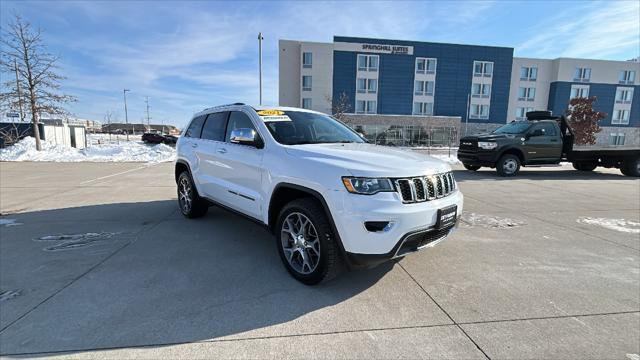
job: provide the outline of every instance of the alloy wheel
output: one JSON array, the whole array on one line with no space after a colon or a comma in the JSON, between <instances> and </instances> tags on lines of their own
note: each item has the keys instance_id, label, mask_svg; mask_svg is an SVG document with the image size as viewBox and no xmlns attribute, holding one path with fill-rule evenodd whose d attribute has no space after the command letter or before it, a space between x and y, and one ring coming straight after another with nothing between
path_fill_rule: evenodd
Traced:
<instances>
[{"instance_id":1,"label":"alloy wheel","mask_svg":"<svg viewBox=\"0 0 640 360\"><path fill-rule=\"evenodd\" d=\"M504 162L503 167L504 172L508 174L512 174L516 171L517 167L518 166L516 161L512 159L509 159Z\"/></svg>"},{"instance_id":2,"label":"alloy wheel","mask_svg":"<svg viewBox=\"0 0 640 360\"><path fill-rule=\"evenodd\" d=\"M186 214L191 210L192 204L192 189L190 181L185 177L180 178L179 195L179 200L182 212Z\"/></svg>"},{"instance_id":3,"label":"alloy wheel","mask_svg":"<svg viewBox=\"0 0 640 360\"><path fill-rule=\"evenodd\" d=\"M312 273L318 266L320 258L320 241L315 227L309 218L303 214L298 212L293 212L286 217L282 224L281 233L281 244L285 257L292 268L297 272L304 275Z\"/></svg>"}]
</instances>

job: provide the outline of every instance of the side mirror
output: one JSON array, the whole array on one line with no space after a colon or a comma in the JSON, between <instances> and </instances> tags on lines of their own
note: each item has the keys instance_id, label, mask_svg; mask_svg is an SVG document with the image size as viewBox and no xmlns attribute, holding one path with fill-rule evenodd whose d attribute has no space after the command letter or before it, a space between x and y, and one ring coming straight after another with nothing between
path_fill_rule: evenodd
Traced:
<instances>
[{"instance_id":1,"label":"side mirror","mask_svg":"<svg viewBox=\"0 0 640 360\"><path fill-rule=\"evenodd\" d=\"M230 137L230 142L243 145L256 146L254 147L261 148L261 142L259 137L255 130L248 128L240 128L232 130Z\"/></svg>"}]
</instances>

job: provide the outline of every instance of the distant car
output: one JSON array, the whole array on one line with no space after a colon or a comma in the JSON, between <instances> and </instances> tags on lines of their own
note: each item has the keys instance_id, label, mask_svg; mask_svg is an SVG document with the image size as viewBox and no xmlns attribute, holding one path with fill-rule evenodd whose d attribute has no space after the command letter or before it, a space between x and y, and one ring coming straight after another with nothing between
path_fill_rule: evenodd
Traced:
<instances>
[{"instance_id":1,"label":"distant car","mask_svg":"<svg viewBox=\"0 0 640 360\"><path fill-rule=\"evenodd\" d=\"M174 145L177 143L178 137L173 135L167 135L169 134L165 135L164 136L164 141L163 141L165 144Z\"/></svg>"},{"instance_id":2,"label":"distant car","mask_svg":"<svg viewBox=\"0 0 640 360\"><path fill-rule=\"evenodd\" d=\"M144 133L141 138L143 142L151 144L159 144L165 142L165 138L166 137L161 134L157 133Z\"/></svg>"}]
</instances>

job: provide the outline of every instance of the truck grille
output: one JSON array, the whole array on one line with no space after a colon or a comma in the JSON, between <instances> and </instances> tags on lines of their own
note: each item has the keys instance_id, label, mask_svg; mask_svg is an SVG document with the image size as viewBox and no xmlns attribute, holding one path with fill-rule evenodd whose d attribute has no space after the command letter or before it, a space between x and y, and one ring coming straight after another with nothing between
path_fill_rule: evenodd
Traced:
<instances>
[{"instance_id":1,"label":"truck grille","mask_svg":"<svg viewBox=\"0 0 640 360\"><path fill-rule=\"evenodd\" d=\"M446 173L438 174L425 177L399 178L394 180L396 189L404 203L411 203L422 202L440 198L450 195L456 188L456 182L451 171Z\"/></svg>"},{"instance_id":2,"label":"truck grille","mask_svg":"<svg viewBox=\"0 0 640 360\"><path fill-rule=\"evenodd\" d=\"M460 141L459 150L476 150L478 146L477 144L477 140L464 140L464 139Z\"/></svg>"}]
</instances>

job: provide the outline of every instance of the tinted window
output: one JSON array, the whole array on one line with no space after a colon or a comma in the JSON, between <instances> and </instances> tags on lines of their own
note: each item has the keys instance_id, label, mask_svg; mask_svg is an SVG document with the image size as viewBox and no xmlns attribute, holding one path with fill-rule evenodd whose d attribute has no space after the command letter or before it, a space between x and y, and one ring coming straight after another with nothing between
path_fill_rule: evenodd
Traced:
<instances>
[{"instance_id":1,"label":"tinted window","mask_svg":"<svg viewBox=\"0 0 640 360\"><path fill-rule=\"evenodd\" d=\"M537 124L532 128L532 132L538 129L542 129L546 137L547 136L555 136L556 134L556 129L553 123L539 123L541 124Z\"/></svg>"},{"instance_id":2,"label":"tinted window","mask_svg":"<svg viewBox=\"0 0 640 360\"><path fill-rule=\"evenodd\" d=\"M509 134L518 134L523 133L532 125L528 122L523 121L521 122L512 122L501 127L493 131L493 133L502 134L500 133Z\"/></svg>"},{"instance_id":3,"label":"tinted window","mask_svg":"<svg viewBox=\"0 0 640 360\"><path fill-rule=\"evenodd\" d=\"M201 135L202 128L206 115L203 115L193 119L189 127L185 133L185 136L188 137L199 138Z\"/></svg>"},{"instance_id":4,"label":"tinted window","mask_svg":"<svg viewBox=\"0 0 640 360\"><path fill-rule=\"evenodd\" d=\"M204 139L219 141L223 141L225 137L225 129L228 112L221 112L219 113L215 113L209 114L203 127L202 132L201 138Z\"/></svg>"},{"instance_id":5,"label":"tinted window","mask_svg":"<svg viewBox=\"0 0 640 360\"><path fill-rule=\"evenodd\" d=\"M252 123L250 119L247 115L242 112L236 111L231 112L229 117L228 124L226 132L225 141L228 142L230 141L230 136L232 131L236 129L247 128L255 130L255 128Z\"/></svg>"}]
</instances>

